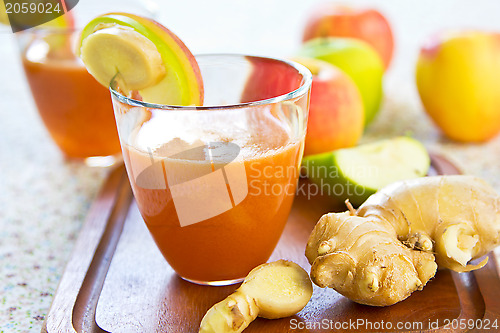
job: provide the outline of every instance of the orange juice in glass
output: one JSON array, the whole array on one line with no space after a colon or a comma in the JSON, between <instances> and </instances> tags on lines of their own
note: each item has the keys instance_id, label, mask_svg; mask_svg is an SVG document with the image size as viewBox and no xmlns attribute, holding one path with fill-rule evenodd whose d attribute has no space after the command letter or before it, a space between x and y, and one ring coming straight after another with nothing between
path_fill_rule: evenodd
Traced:
<instances>
[{"instance_id":1,"label":"orange juice in glass","mask_svg":"<svg viewBox=\"0 0 500 333\"><path fill-rule=\"evenodd\" d=\"M116 120L126 167L138 207L158 247L171 266L183 279L200 284L224 285L241 281L252 268L267 261L275 247L285 226L295 193L302 153L307 120L311 74L301 65L275 59L234 55L206 55L197 57L204 83L205 95L204 106L175 106L152 104L136 101L121 95L113 84L111 89Z\"/></svg>"}]
</instances>

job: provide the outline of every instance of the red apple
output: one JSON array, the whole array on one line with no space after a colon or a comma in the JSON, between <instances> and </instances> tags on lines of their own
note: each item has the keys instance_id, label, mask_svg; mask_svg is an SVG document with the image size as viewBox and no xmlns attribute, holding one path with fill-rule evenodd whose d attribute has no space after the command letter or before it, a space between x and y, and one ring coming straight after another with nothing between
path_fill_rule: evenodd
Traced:
<instances>
[{"instance_id":1,"label":"red apple","mask_svg":"<svg viewBox=\"0 0 500 333\"><path fill-rule=\"evenodd\" d=\"M300 57L293 60L307 67L313 74L309 115L304 155L311 155L331 151L337 149L355 146L362 135L364 127L364 110L362 97L356 85L350 77L338 68L324 61L311 58Z\"/></svg>"},{"instance_id":2,"label":"red apple","mask_svg":"<svg viewBox=\"0 0 500 333\"><path fill-rule=\"evenodd\" d=\"M318 37L347 37L360 39L368 43L378 52L384 63L386 69L388 68L392 58L394 47L394 40L392 31L388 20L378 11L374 9L356 9L344 6L340 6L330 3L321 5L314 11L306 25L303 40L306 41Z\"/></svg>"}]
</instances>

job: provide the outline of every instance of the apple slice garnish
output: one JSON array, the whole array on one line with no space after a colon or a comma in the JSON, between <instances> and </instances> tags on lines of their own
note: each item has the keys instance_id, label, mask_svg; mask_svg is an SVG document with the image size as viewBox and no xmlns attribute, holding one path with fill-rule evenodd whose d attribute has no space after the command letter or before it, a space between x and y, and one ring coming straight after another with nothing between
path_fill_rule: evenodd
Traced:
<instances>
[{"instance_id":1,"label":"apple slice garnish","mask_svg":"<svg viewBox=\"0 0 500 333\"><path fill-rule=\"evenodd\" d=\"M127 13L110 13L98 17L89 22L83 30L77 49L77 53L81 58L90 74L94 76L102 85L108 87L115 76L119 73L123 85L122 89L129 91L137 91L144 102L174 105L203 105L203 84L200 70L194 56L179 38L166 28L153 20Z\"/></svg>"}]
</instances>

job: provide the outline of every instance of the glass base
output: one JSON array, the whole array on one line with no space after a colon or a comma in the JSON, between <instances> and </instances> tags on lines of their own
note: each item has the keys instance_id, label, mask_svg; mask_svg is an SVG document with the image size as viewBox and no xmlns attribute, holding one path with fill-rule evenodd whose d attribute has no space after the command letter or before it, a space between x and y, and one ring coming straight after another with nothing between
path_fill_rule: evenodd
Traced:
<instances>
[{"instance_id":1,"label":"glass base","mask_svg":"<svg viewBox=\"0 0 500 333\"><path fill-rule=\"evenodd\" d=\"M188 279L181 276L182 279L188 282L193 283L198 285L209 286L226 286L235 284L243 282L244 278L235 279L231 280L211 281L200 281Z\"/></svg>"},{"instance_id":2,"label":"glass base","mask_svg":"<svg viewBox=\"0 0 500 333\"><path fill-rule=\"evenodd\" d=\"M120 155L100 156L88 157L84 159L84 163L88 166L93 167L108 167L122 161L122 158L121 153Z\"/></svg>"},{"instance_id":3,"label":"glass base","mask_svg":"<svg viewBox=\"0 0 500 333\"><path fill-rule=\"evenodd\" d=\"M66 156L66 161L73 162L80 162L90 167L104 168L112 166L123 161L123 158L121 154L114 154L116 155L102 156L95 156L83 158L79 158L71 157Z\"/></svg>"}]
</instances>

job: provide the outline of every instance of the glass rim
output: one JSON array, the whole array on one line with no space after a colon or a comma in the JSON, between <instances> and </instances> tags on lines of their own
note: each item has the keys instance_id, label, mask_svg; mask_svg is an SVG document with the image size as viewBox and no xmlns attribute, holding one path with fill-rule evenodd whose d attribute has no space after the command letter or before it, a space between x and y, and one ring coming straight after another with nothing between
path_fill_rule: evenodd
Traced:
<instances>
[{"instance_id":1,"label":"glass rim","mask_svg":"<svg viewBox=\"0 0 500 333\"><path fill-rule=\"evenodd\" d=\"M79 33L84 28L72 27L42 27L37 26L33 27L16 32L15 35L29 34L33 35L38 34L64 34Z\"/></svg>"},{"instance_id":2,"label":"glass rim","mask_svg":"<svg viewBox=\"0 0 500 333\"><path fill-rule=\"evenodd\" d=\"M136 100L132 98L125 96L118 92L116 88L117 81L114 77L110 84L109 89L113 98L115 98L120 102L132 106L174 111L176 110L191 111L206 111L245 108L272 104L291 100L303 96L310 88L312 84L312 73L304 66L294 61L272 57L254 55L250 55L234 53L207 53L205 54L196 54L195 58L204 57L217 57L224 56L245 58L246 57L266 59L278 61L286 64L296 70L298 74L302 76L302 81L299 87L292 91L273 97L265 99L247 102L228 104L197 106L192 106L174 105L151 103Z\"/></svg>"}]
</instances>

